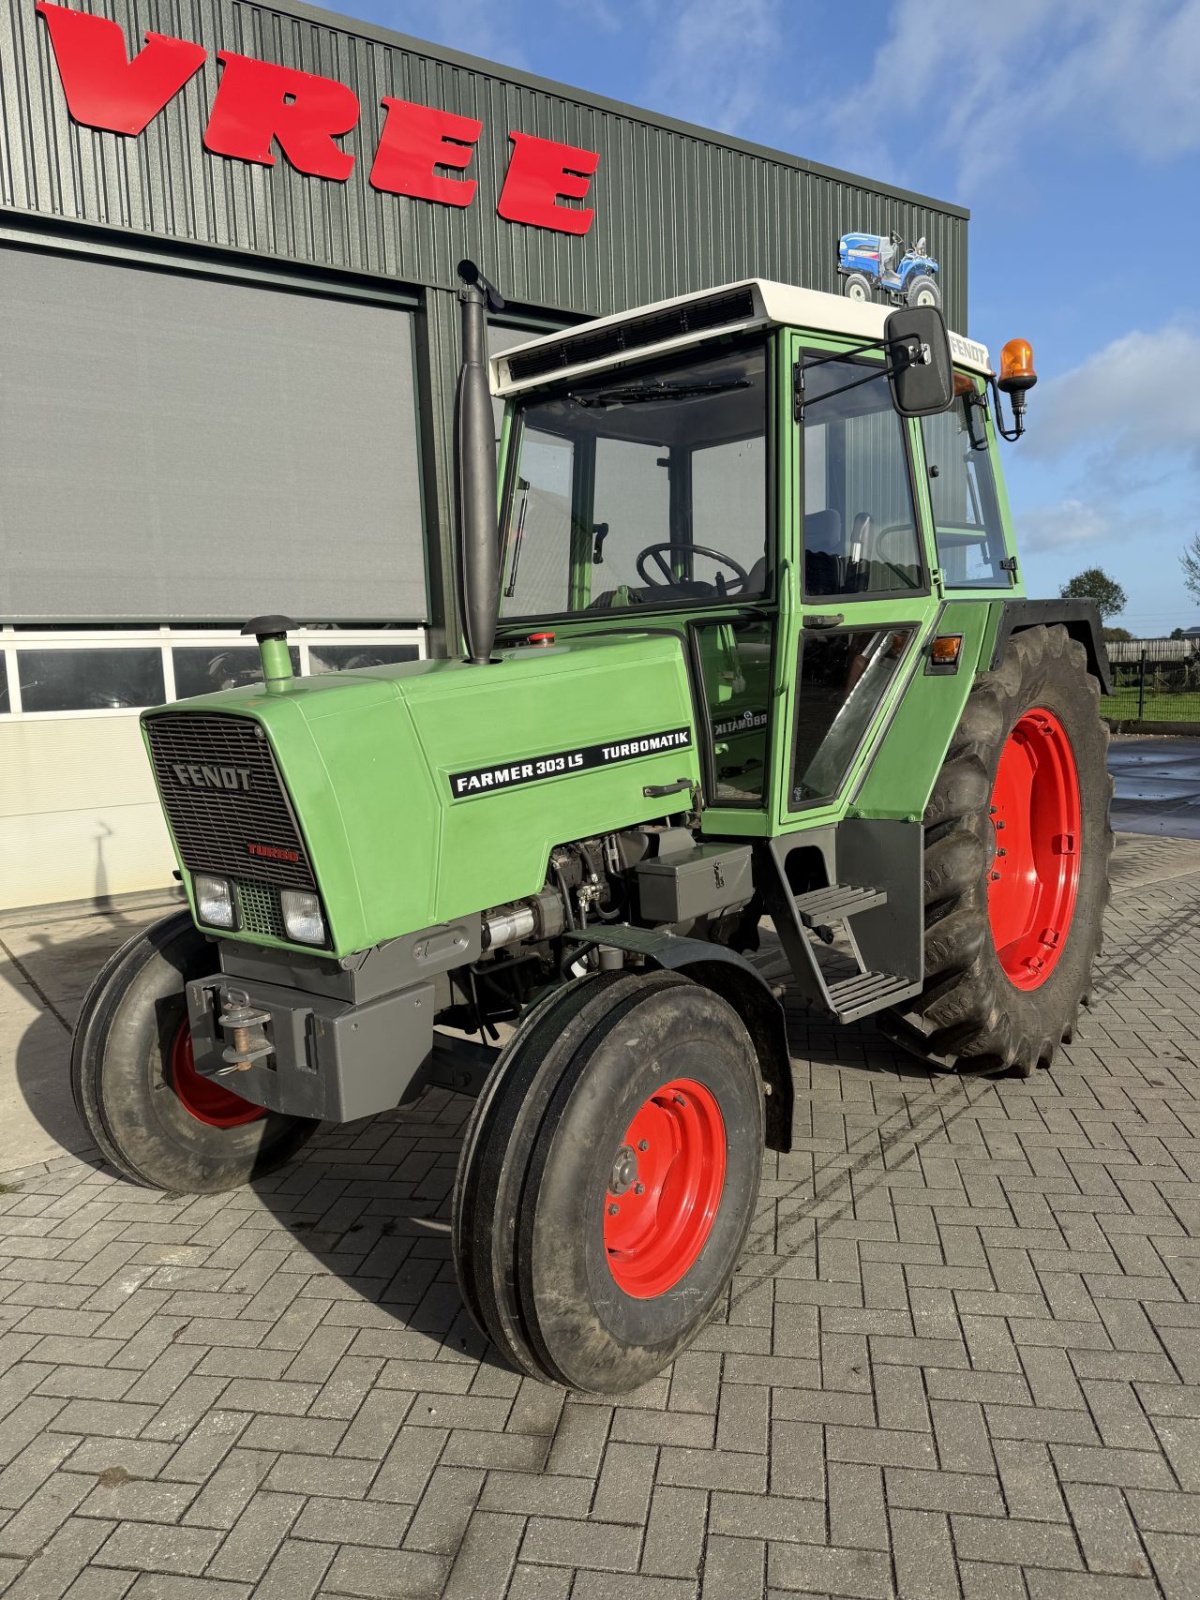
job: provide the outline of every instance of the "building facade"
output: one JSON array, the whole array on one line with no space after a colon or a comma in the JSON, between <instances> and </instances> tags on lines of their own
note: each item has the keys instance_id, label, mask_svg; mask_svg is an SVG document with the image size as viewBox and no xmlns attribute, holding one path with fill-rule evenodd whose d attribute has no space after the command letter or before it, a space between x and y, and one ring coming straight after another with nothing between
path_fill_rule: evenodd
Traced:
<instances>
[{"instance_id":1,"label":"building facade","mask_svg":"<svg viewBox=\"0 0 1200 1600\"><path fill-rule=\"evenodd\" d=\"M935 286L952 326L966 329L966 212L310 8L212 0L15 0L0 20L0 798L0 907L105 896L167 883L172 864L137 726L138 709L253 675L256 655L237 632L246 618L269 610L301 620L293 645L299 670L316 671L457 649L450 442L458 347L456 263L476 260L508 301L492 328L493 349L579 319L752 275L898 302L918 269Z\"/></svg>"}]
</instances>

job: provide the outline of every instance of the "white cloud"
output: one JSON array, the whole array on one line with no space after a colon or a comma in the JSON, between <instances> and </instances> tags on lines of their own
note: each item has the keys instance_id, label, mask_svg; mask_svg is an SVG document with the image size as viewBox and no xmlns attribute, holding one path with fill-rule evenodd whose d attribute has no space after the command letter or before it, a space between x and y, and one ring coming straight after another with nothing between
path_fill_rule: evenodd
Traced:
<instances>
[{"instance_id":1,"label":"white cloud","mask_svg":"<svg viewBox=\"0 0 1200 1600\"><path fill-rule=\"evenodd\" d=\"M1127 476L1139 463L1200 471L1200 335L1177 324L1154 332L1132 331L1117 338L1075 368L1047 382L1031 396L1028 433L1022 447L1028 455L1049 460L1080 452L1110 477L1116 467Z\"/></svg>"},{"instance_id":2,"label":"white cloud","mask_svg":"<svg viewBox=\"0 0 1200 1600\"><path fill-rule=\"evenodd\" d=\"M1075 498L1066 498L1056 502L1033 507L1019 514L1015 519L1019 546L1023 552L1061 551L1080 546L1092 547L1111 539L1119 531L1108 506Z\"/></svg>"},{"instance_id":3,"label":"white cloud","mask_svg":"<svg viewBox=\"0 0 1200 1600\"><path fill-rule=\"evenodd\" d=\"M768 66L780 49L782 24L781 0L647 0L642 10L651 34L635 26L640 48L659 60L640 91L646 103L673 115L733 133L741 131L761 109Z\"/></svg>"},{"instance_id":4,"label":"white cloud","mask_svg":"<svg viewBox=\"0 0 1200 1600\"><path fill-rule=\"evenodd\" d=\"M868 77L844 93L822 119L837 139L839 159L874 172L897 170L911 141L956 159L964 192L975 191L981 179L1010 164L1036 161L1037 145L1049 140L1094 151L1115 144L1146 160L1172 159L1200 148L1200 0L1055 0L1007 0L1004 5L962 4L949 9L937 0L902 0L892 8L892 30L877 50Z\"/></svg>"},{"instance_id":5,"label":"white cloud","mask_svg":"<svg viewBox=\"0 0 1200 1600\"><path fill-rule=\"evenodd\" d=\"M620 32L624 24L621 13L619 0L556 0L557 6L575 24L583 23L597 28L604 33L613 34Z\"/></svg>"},{"instance_id":6,"label":"white cloud","mask_svg":"<svg viewBox=\"0 0 1200 1600\"><path fill-rule=\"evenodd\" d=\"M457 0L453 9L441 12L420 0L391 0L390 4L381 7L377 14L384 25L409 35L519 69L529 70L529 61L524 42L519 3L506 9L485 0Z\"/></svg>"}]
</instances>

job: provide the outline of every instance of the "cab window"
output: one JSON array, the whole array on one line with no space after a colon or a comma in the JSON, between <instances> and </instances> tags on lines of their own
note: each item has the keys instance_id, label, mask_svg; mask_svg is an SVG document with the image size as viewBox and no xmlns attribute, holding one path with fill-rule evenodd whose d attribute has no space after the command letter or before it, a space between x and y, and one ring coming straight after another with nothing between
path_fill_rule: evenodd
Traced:
<instances>
[{"instance_id":1,"label":"cab window","mask_svg":"<svg viewBox=\"0 0 1200 1600\"><path fill-rule=\"evenodd\" d=\"M1003 526L991 452L987 443L982 407L969 396L961 396L949 411L922 419L924 450L939 562L946 587L1010 587L1010 574L1000 566L1006 555Z\"/></svg>"},{"instance_id":2,"label":"cab window","mask_svg":"<svg viewBox=\"0 0 1200 1600\"><path fill-rule=\"evenodd\" d=\"M894 410L887 375L852 360L823 360L804 370L803 502L804 586L807 597L848 596L857 594L910 593L925 587L906 445L906 425Z\"/></svg>"},{"instance_id":3,"label":"cab window","mask_svg":"<svg viewBox=\"0 0 1200 1600\"><path fill-rule=\"evenodd\" d=\"M547 390L517 408L504 498L501 617L523 617L595 610L661 608L759 601L771 592L768 546L767 348L759 342L695 351L667 363L631 365Z\"/></svg>"}]
</instances>

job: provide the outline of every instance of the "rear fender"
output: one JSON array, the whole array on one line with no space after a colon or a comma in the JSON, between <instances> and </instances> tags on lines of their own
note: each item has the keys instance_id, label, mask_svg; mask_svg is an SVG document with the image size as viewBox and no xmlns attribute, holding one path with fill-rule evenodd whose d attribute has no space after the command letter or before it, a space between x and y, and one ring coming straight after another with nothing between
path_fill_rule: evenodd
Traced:
<instances>
[{"instance_id":1,"label":"rear fender","mask_svg":"<svg viewBox=\"0 0 1200 1600\"><path fill-rule=\"evenodd\" d=\"M1094 601L1087 599L1015 599L1002 602L989 666L994 671L999 665L1010 637L1034 626L1062 624L1072 638L1081 643L1087 652L1089 672L1098 679L1103 694L1112 694L1111 675L1099 612Z\"/></svg>"},{"instance_id":2,"label":"rear fender","mask_svg":"<svg viewBox=\"0 0 1200 1600\"><path fill-rule=\"evenodd\" d=\"M764 1088L766 1147L785 1154L791 1151L794 1093L783 1008L754 966L737 952L708 941L681 937L665 930L616 925L573 932L566 937L580 943L612 947L641 955L661 969L680 972L724 998L741 1017L754 1043Z\"/></svg>"}]
</instances>

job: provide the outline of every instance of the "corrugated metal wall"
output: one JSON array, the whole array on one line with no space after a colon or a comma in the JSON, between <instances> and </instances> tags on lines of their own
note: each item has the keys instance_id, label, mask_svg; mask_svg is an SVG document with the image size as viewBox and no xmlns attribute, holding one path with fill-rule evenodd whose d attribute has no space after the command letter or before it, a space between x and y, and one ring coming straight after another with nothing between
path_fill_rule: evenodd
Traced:
<instances>
[{"instance_id":1,"label":"corrugated metal wall","mask_svg":"<svg viewBox=\"0 0 1200 1600\"><path fill-rule=\"evenodd\" d=\"M512 299L531 305L604 312L753 274L835 289L836 241L845 230L896 230L911 238L924 234L943 269L949 321L962 329L966 306L965 218L955 213L706 136L655 123L649 115L570 95L443 53L427 54L394 37L298 7L297 14L231 0L86 0L80 5L116 19L136 46L148 29L197 41L210 51L204 66L138 139L100 133L71 123L44 27L31 0L8 0L0 19L0 180L5 207L448 289L456 262L466 255L483 263ZM301 68L351 84L362 103L361 125L342 142L357 161L349 182L338 183L300 175L281 156L273 169L215 157L202 150L202 132L218 80L217 50L223 48ZM480 181L476 199L466 211L375 192L368 182L386 94L481 118L485 127L469 173ZM599 151L600 163L589 198L598 213L590 235L580 239L504 222L494 210L509 157L510 127Z\"/></svg>"},{"instance_id":2,"label":"corrugated metal wall","mask_svg":"<svg viewBox=\"0 0 1200 1600\"><path fill-rule=\"evenodd\" d=\"M429 588L434 650L456 642L450 442L458 337L453 270L464 255L478 261L514 304L568 315L599 314L753 275L836 291L837 239L855 229L923 236L941 266L948 321L966 329L966 213L623 107L299 5L287 10L229 0L76 0L76 6L117 20L134 49L149 30L201 43L209 52L205 65L136 139L81 127L70 120L46 28L30 0L0 0L0 207L10 225L21 214L241 255L247 266L264 259L424 288L416 328ZM350 84L361 102L360 125L341 142L356 163L345 183L301 175L279 153L273 168L214 156L203 149L203 132L218 84L220 48L299 68ZM387 94L475 117L485 124L467 175L479 180L474 201L466 210L376 192L368 182ZM583 238L505 222L495 211L510 154L510 128L598 151L600 159L588 199L597 215Z\"/></svg>"}]
</instances>

